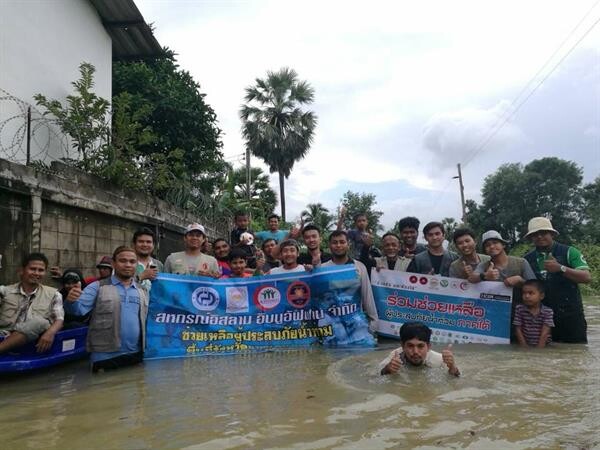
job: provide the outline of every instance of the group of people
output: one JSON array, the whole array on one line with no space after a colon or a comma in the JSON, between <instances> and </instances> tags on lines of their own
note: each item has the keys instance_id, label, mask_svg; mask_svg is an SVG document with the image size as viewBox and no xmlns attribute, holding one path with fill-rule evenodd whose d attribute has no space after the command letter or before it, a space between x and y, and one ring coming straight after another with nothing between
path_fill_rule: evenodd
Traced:
<instances>
[{"instance_id":1,"label":"group of people","mask_svg":"<svg viewBox=\"0 0 600 450\"><path fill-rule=\"evenodd\" d=\"M586 343L587 339L582 300L578 284L591 281L589 268L579 249L555 242L558 233L546 217L531 218L526 236L536 247L522 259L506 253L507 243L496 230L486 231L481 238L482 253L477 253L477 238L469 228L458 228L451 237L457 254L443 246L447 238L442 222L429 222L422 229L425 245L418 242L420 221L415 217L405 217L399 221L399 233L389 232L382 236L380 249L374 245L374 235L369 232L367 216L361 213L354 217L355 229L343 230L343 210L337 229L328 235L328 251L322 250L322 230L312 223L288 231L279 229L279 217L274 214L268 217L269 230L254 233L249 227L249 216L242 212L235 214L235 226L228 240L219 238L209 242L203 225L195 223L186 226L183 238L183 251L170 254L163 263L153 257L157 238L152 230L143 228L135 232L130 246L121 246L98 263L98 277L85 279L77 268L62 270L62 288L56 289L42 284L48 268L48 259L41 253L31 253L23 260L17 284L0 287L0 347L0 354L35 340L38 352L45 352L51 347L55 334L65 326L88 325L87 349L90 353L93 372L142 361L145 344L145 325L152 282L160 272L221 278L238 278L309 271L316 267L351 264L355 266L361 285L361 304L374 332L378 317L370 282L371 271L385 269L466 279L471 283L486 281L502 282L513 289L513 337L520 345L542 347L551 342ZM401 348L393 352L382 364L381 374L395 373L404 365L446 366L451 375L459 375L450 347L439 354L430 350L431 329L421 323L405 323L400 332Z\"/></svg>"}]
</instances>

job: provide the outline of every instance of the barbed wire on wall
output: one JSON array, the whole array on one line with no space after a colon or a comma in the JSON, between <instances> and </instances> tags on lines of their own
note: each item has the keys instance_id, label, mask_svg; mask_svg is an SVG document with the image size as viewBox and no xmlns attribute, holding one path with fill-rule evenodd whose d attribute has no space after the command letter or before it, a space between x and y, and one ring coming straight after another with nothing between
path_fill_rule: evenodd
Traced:
<instances>
[{"instance_id":1,"label":"barbed wire on wall","mask_svg":"<svg viewBox=\"0 0 600 450\"><path fill-rule=\"evenodd\" d=\"M70 159L75 156L71 154L69 138L56 126L55 121L45 116L34 106L0 88L0 158L21 164L26 164L36 161L45 164L66 159Z\"/></svg>"},{"instance_id":2,"label":"barbed wire on wall","mask_svg":"<svg viewBox=\"0 0 600 450\"><path fill-rule=\"evenodd\" d=\"M78 154L71 146L70 138L60 130L55 120L43 114L38 108L0 88L0 158L14 163L30 165L36 169L59 178L70 179L72 174L63 174L60 165L51 164L55 162L67 165L70 169L83 173L73 162L78 159ZM194 196L189 191L176 188L169 192L166 201L178 207L202 218L210 228L222 233L229 229L232 211L216 211L215 203L208 195ZM73 195L63 190L59 182L54 187L69 199ZM121 200L123 196L109 191L103 191L109 196ZM180 220L184 217L177 216Z\"/></svg>"}]
</instances>

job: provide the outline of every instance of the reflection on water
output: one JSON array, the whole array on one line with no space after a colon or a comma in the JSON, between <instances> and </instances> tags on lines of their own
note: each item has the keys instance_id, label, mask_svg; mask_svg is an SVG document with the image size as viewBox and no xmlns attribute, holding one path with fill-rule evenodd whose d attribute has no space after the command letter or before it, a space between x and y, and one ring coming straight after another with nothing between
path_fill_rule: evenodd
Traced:
<instances>
[{"instance_id":1,"label":"reflection on water","mask_svg":"<svg viewBox=\"0 0 600 450\"><path fill-rule=\"evenodd\" d=\"M414 370L391 377L377 376L378 364L397 343L386 342L376 351L361 352L312 350L244 356L152 361L140 367L92 376L83 361L39 374L0 379L0 433L4 448L101 449L183 448L188 450L264 448L269 449L341 449L398 448L438 449L455 448L504 450L534 448L600 449L600 306L587 307L590 345L565 345L543 350L523 350L507 346L455 345L455 353L463 375L460 379L447 376L444 370Z\"/></svg>"}]
</instances>

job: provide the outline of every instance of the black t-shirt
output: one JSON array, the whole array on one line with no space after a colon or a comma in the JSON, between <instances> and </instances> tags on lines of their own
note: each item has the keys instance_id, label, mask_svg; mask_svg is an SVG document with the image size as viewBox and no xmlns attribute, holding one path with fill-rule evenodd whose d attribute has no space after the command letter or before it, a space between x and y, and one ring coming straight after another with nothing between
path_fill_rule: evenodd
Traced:
<instances>
[{"instance_id":1,"label":"black t-shirt","mask_svg":"<svg viewBox=\"0 0 600 450\"><path fill-rule=\"evenodd\" d=\"M301 254L300 254L297 260L298 264L312 264L312 256L308 253L303 253ZM320 256L321 263L324 263L330 260L331 260L331 255L328 253L322 252L321 251Z\"/></svg>"},{"instance_id":2,"label":"black t-shirt","mask_svg":"<svg viewBox=\"0 0 600 450\"><path fill-rule=\"evenodd\" d=\"M440 272L442 261L444 255L433 255L429 252L429 256L431 263L433 269L435 274L439 274Z\"/></svg>"}]
</instances>

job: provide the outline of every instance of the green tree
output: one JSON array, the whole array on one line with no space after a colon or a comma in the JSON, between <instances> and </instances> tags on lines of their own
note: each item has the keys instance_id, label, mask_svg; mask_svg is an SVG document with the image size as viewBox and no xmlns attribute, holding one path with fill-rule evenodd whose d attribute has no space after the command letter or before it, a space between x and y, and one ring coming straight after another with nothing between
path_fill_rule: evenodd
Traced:
<instances>
[{"instance_id":1,"label":"green tree","mask_svg":"<svg viewBox=\"0 0 600 450\"><path fill-rule=\"evenodd\" d=\"M146 154L139 153L139 148L155 143L159 138L149 125L143 125L152 111L150 104L132 108L133 98L129 93L123 92L113 97L112 112L112 128L108 126L111 120L109 113L110 102L98 96L91 90L94 85L93 76L95 69L93 65L83 62L80 67L81 78L73 83L75 93L67 97L66 107L56 100L49 100L41 94L35 96L38 104L48 109L44 114L53 116L63 132L69 135L80 159L64 159L69 163L119 186L132 189L144 190L156 195L173 188L173 186L190 187L185 182L187 176L182 149L173 149L162 153Z\"/></svg>"},{"instance_id":2,"label":"green tree","mask_svg":"<svg viewBox=\"0 0 600 450\"><path fill-rule=\"evenodd\" d=\"M94 163L96 154L101 147L106 144L109 135L110 125L109 113L110 105L109 101L100 97L93 92L95 67L89 63L84 62L79 65L80 79L71 83L74 89L74 94L66 96L66 105L64 106L57 100L49 100L42 94L37 94L33 97L39 105L47 109L42 115L46 116L54 116L54 120L63 132L71 138L71 144L77 151L83 168L88 171Z\"/></svg>"},{"instance_id":3,"label":"green tree","mask_svg":"<svg viewBox=\"0 0 600 450\"><path fill-rule=\"evenodd\" d=\"M235 202L234 208L247 210L254 217L265 217L273 212L277 204L277 194L270 186L269 177L261 168L255 167L251 167L250 201L248 199L247 176L246 167L231 170L228 175L232 178L233 198Z\"/></svg>"},{"instance_id":4,"label":"green tree","mask_svg":"<svg viewBox=\"0 0 600 450\"><path fill-rule=\"evenodd\" d=\"M482 202L480 206L471 200L467 201L467 223L479 233L491 229L499 231L503 236L514 244L525 234L529 220L536 216L546 216L550 218L555 228L560 231L562 240L568 242L580 236L579 226L582 210L581 190L582 170L576 163L553 157L548 157L535 160L523 167L521 164L504 164L494 173L485 178L482 190Z\"/></svg>"},{"instance_id":5,"label":"green tree","mask_svg":"<svg viewBox=\"0 0 600 450\"><path fill-rule=\"evenodd\" d=\"M311 104L314 98L314 91L308 82L299 80L296 72L289 68L283 68L277 72L268 72L265 79L256 78L254 86L246 87L245 104L241 107L240 114L242 122L242 134L247 146L252 154L262 159L269 167L271 173L278 172L279 180L282 220L286 220L285 193L284 182L289 176L295 163L306 155L312 142L317 120L313 111L304 111L301 107Z\"/></svg>"},{"instance_id":6,"label":"green tree","mask_svg":"<svg viewBox=\"0 0 600 450\"><path fill-rule=\"evenodd\" d=\"M383 212L375 209L376 203L376 198L375 194L359 193L348 191L342 195L341 204L345 211L343 226L346 229L350 229L354 228L354 217L358 214L366 214L368 221L368 228L374 232L382 231L383 227L379 222Z\"/></svg>"},{"instance_id":7,"label":"green tree","mask_svg":"<svg viewBox=\"0 0 600 450\"><path fill-rule=\"evenodd\" d=\"M202 203L202 195L211 193L226 175L227 169L222 153L221 131L218 127L216 115L211 107L205 102L205 94L200 92L200 86L193 78L190 73L179 68L173 52L166 48L164 58L153 60L113 63L113 95L118 96L123 93L128 93L131 97L130 103L132 112L142 109L148 112L138 119L141 129L150 128L156 138L136 145L140 157L148 161L160 160L165 161L176 159L181 154L181 164L185 169L183 173L178 173L176 182L156 189L156 194L176 204L182 205Z\"/></svg>"},{"instance_id":8,"label":"green tree","mask_svg":"<svg viewBox=\"0 0 600 450\"><path fill-rule=\"evenodd\" d=\"M596 243L600 242L600 176L595 179L595 181L586 185L583 190L582 194L583 202L583 210L582 241L592 243Z\"/></svg>"},{"instance_id":9,"label":"green tree","mask_svg":"<svg viewBox=\"0 0 600 450\"><path fill-rule=\"evenodd\" d=\"M300 216L303 223L311 223L319 227L323 233L329 230L333 225L334 221L334 217L327 208L320 203L310 203L306 205L306 209L301 212Z\"/></svg>"},{"instance_id":10,"label":"green tree","mask_svg":"<svg viewBox=\"0 0 600 450\"><path fill-rule=\"evenodd\" d=\"M450 217L445 217L441 222L444 226L446 239L450 242L452 242L452 237L454 233L454 232L460 225L455 219Z\"/></svg>"}]
</instances>

